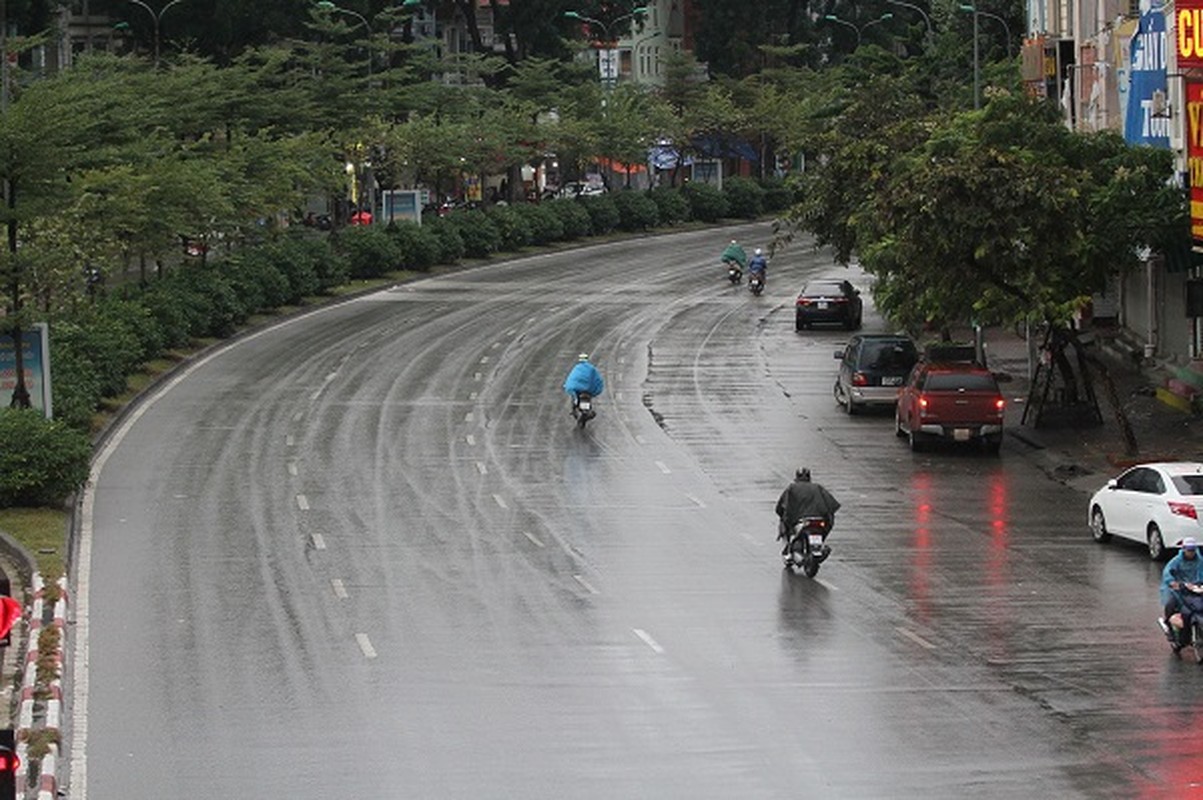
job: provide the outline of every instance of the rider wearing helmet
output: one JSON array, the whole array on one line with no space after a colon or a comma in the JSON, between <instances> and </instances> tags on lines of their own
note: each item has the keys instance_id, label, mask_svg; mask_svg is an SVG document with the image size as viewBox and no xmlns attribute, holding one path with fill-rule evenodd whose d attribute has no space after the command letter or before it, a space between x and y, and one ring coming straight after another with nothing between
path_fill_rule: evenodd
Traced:
<instances>
[{"instance_id":1,"label":"rider wearing helmet","mask_svg":"<svg viewBox=\"0 0 1203 800\"><path fill-rule=\"evenodd\" d=\"M580 353L577 362L569 373L563 384L563 390L572 397L572 406L571 413L575 418L578 413L578 406L581 392L586 392L594 397L601 395L604 389L604 381L599 371L589 360L589 353Z\"/></svg>"},{"instance_id":2,"label":"rider wearing helmet","mask_svg":"<svg viewBox=\"0 0 1203 800\"><path fill-rule=\"evenodd\" d=\"M812 482L810 470L803 466L796 471L794 481L783 491L776 505L776 512L780 520L778 540L784 539L786 543L781 554L788 554L790 533L801 520L807 517L822 517L827 520L829 533L834 523L834 515L840 507L840 503L820 484Z\"/></svg>"},{"instance_id":3,"label":"rider wearing helmet","mask_svg":"<svg viewBox=\"0 0 1203 800\"><path fill-rule=\"evenodd\" d=\"M737 263L741 270L747 269L747 255L743 248L738 244L737 240L732 239L730 245L727 246L720 257L721 262L725 264L731 261Z\"/></svg>"},{"instance_id":4,"label":"rider wearing helmet","mask_svg":"<svg viewBox=\"0 0 1203 800\"><path fill-rule=\"evenodd\" d=\"M752 257L748 262L747 269L749 277L759 274L763 282L766 278L767 266L767 261L761 248L756 248Z\"/></svg>"}]
</instances>

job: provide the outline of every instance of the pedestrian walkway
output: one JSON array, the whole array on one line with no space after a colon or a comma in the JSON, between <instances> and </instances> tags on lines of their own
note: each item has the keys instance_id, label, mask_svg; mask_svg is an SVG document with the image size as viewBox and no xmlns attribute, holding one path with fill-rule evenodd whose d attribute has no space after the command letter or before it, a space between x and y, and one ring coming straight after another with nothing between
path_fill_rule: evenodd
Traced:
<instances>
[{"instance_id":1,"label":"pedestrian walkway","mask_svg":"<svg viewBox=\"0 0 1203 800\"><path fill-rule=\"evenodd\" d=\"M1156 388L1164 379L1159 367L1139 364L1114 330L1093 331L1091 349L1107 366L1119 400L1138 445L1135 454L1129 453L1114 410L1099 380L1093 383L1104 420L1100 426L1087 420L1037 427L1021 423L1030 387L1027 341L1008 328L991 328L984 332L989 366L994 372L1003 374L1002 388L1008 400L1006 450L1030 458L1052 477L1086 493L1092 493L1132 463L1203 459L1203 418L1173 409L1156 398ZM973 337L969 331L956 333L967 341Z\"/></svg>"}]
</instances>

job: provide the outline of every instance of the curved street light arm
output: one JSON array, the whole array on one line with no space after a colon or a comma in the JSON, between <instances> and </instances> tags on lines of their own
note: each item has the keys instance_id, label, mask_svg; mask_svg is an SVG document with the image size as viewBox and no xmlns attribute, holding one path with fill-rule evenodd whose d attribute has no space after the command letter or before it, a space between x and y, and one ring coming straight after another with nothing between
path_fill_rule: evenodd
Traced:
<instances>
[{"instance_id":1,"label":"curved street light arm","mask_svg":"<svg viewBox=\"0 0 1203 800\"><path fill-rule=\"evenodd\" d=\"M933 27L929 15L923 9L916 5L902 0L885 0L889 4L909 8L919 13L922 17L924 21L929 39L933 36Z\"/></svg>"}]
</instances>

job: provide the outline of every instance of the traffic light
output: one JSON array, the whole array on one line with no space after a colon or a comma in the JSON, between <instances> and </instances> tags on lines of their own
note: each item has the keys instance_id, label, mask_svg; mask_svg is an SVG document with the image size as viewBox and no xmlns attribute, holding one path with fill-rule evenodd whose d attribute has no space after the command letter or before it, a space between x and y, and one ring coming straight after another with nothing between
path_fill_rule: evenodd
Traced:
<instances>
[{"instance_id":1,"label":"traffic light","mask_svg":"<svg viewBox=\"0 0 1203 800\"><path fill-rule=\"evenodd\" d=\"M0 730L0 800L16 800L16 775L21 761L15 752L15 732L10 729Z\"/></svg>"}]
</instances>

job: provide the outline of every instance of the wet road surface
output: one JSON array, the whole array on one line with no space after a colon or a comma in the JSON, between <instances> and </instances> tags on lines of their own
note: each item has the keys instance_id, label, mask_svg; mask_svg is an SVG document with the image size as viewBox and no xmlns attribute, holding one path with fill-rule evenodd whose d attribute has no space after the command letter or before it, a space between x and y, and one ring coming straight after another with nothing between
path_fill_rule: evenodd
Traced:
<instances>
[{"instance_id":1,"label":"wet road surface","mask_svg":"<svg viewBox=\"0 0 1203 800\"><path fill-rule=\"evenodd\" d=\"M911 454L887 414L848 417L833 403L834 352L848 334L836 329L793 332L792 298L807 277L842 274L826 254L797 243L773 260L763 297L728 286L715 262L727 232L646 239L530 258L405 285L258 333L192 368L164 391L105 452L90 522L85 671L75 678L71 796L105 800L152 798L497 797L1182 797L1201 790L1203 759L1188 732L1203 694L1203 669L1171 658L1154 625L1158 571L1137 548L1095 546L1085 528L1085 498L1036 471L1010 437L1000 457L954 450ZM772 506L796 466L805 464L842 502L829 559L815 581L781 571ZM608 380L597 418L584 433L574 429L560 384L579 351L590 352ZM752 245L768 240L767 225L736 231ZM866 304L866 330L884 329Z\"/></svg>"}]
</instances>

